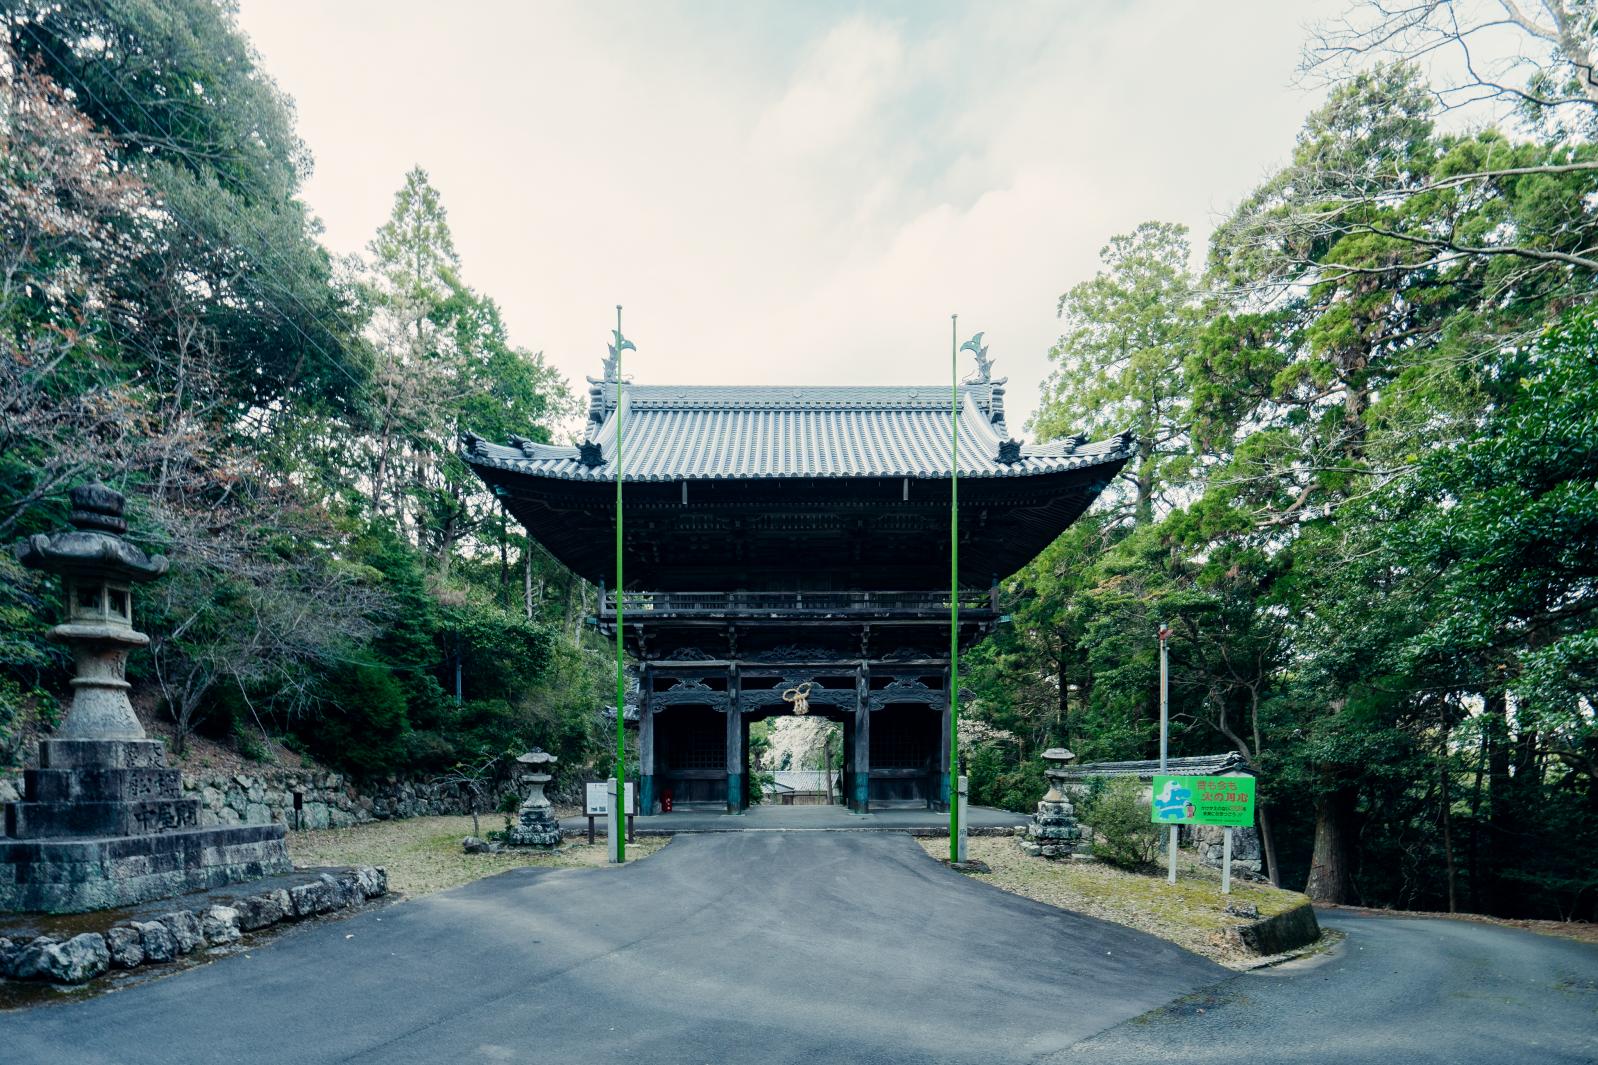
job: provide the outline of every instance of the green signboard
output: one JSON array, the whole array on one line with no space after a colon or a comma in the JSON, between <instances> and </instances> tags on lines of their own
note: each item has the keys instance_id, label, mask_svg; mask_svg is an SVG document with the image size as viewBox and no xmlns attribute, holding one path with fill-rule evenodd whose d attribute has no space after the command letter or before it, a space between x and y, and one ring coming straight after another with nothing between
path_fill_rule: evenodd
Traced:
<instances>
[{"instance_id":1,"label":"green signboard","mask_svg":"<svg viewBox=\"0 0 1598 1065\"><path fill-rule=\"evenodd\" d=\"M1158 824L1192 824L1239 827L1254 824L1254 777L1245 775L1231 776L1175 776L1157 775L1153 777L1151 820Z\"/></svg>"}]
</instances>

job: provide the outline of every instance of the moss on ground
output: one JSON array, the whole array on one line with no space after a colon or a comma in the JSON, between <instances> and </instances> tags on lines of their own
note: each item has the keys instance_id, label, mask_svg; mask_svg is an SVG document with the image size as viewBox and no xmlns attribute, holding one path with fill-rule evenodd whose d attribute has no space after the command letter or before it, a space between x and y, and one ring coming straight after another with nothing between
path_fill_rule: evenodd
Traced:
<instances>
[{"instance_id":1,"label":"moss on ground","mask_svg":"<svg viewBox=\"0 0 1598 1065\"><path fill-rule=\"evenodd\" d=\"M1260 960L1226 935L1227 930L1250 922L1225 912L1227 904L1256 906L1264 919L1309 902L1304 895L1233 877L1231 896L1222 895L1219 870L1200 865L1192 855L1179 854L1177 884L1168 884L1162 870L1145 873L1125 871L1101 862L1079 859L1056 861L1025 855L1014 837L972 837L968 843L968 857L985 862L993 872L965 874L1012 893L1152 934L1232 968L1247 968ZM948 854L948 838L918 840L930 856L941 858Z\"/></svg>"},{"instance_id":2,"label":"moss on ground","mask_svg":"<svg viewBox=\"0 0 1598 1065\"><path fill-rule=\"evenodd\" d=\"M370 865L386 867L390 888L411 896L426 895L519 867L573 868L604 865L608 858L603 838L590 847L585 838L568 841L555 852L509 849L496 854L465 854L460 842L473 831L470 816L435 816L376 822L340 829L290 833L287 842L291 857L299 868L329 865ZM668 838L642 837L627 846L627 859L646 857L667 844Z\"/></svg>"}]
</instances>

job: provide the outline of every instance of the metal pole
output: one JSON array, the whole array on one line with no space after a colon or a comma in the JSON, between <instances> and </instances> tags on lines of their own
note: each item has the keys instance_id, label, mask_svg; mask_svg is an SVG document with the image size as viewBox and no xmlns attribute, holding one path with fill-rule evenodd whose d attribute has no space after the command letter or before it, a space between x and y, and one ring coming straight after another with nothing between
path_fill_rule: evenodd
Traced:
<instances>
[{"instance_id":1,"label":"metal pole","mask_svg":"<svg viewBox=\"0 0 1598 1065\"><path fill-rule=\"evenodd\" d=\"M1159 632L1160 664L1160 770L1162 775L1166 773L1168 766L1168 640L1171 629L1162 622ZM1170 827L1168 846L1168 884L1176 884L1176 856L1179 827L1173 823Z\"/></svg>"},{"instance_id":2,"label":"metal pole","mask_svg":"<svg viewBox=\"0 0 1598 1065\"><path fill-rule=\"evenodd\" d=\"M1223 855L1222 878L1222 894L1230 894L1230 886L1232 862L1233 838L1233 828L1227 825L1223 830Z\"/></svg>"},{"instance_id":3,"label":"metal pole","mask_svg":"<svg viewBox=\"0 0 1598 1065\"><path fill-rule=\"evenodd\" d=\"M616 574L614 589L616 605L616 736L615 789L611 803L612 818L610 824L613 860L618 863L625 862L625 840L617 828L618 823L614 815L621 797L625 795L625 685L623 639L624 626L623 533L624 414L622 361L624 350L621 328L622 306L617 304L617 320L615 342L617 397L616 418L617 425L615 478L616 516L615 568Z\"/></svg>"},{"instance_id":4,"label":"metal pole","mask_svg":"<svg viewBox=\"0 0 1598 1065\"><path fill-rule=\"evenodd\" d=\"M951 503L950 526L951 544L950 567L951 603L950 624L950 680L948 697L950 702L949 770L950 862L961 862L965 858L960 838L962 815L959 787L958 721L959 717L958 576L958 505L959 419L957 315L951 315Z\"/></svg>"}]
</instances>

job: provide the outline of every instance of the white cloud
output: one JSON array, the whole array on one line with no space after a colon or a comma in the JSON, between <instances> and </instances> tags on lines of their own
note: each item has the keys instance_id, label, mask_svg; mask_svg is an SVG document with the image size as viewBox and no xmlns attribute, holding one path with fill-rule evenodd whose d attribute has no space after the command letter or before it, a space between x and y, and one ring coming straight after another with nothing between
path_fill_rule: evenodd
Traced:
<instances>
[{"instance_id":1,"label":"white cloud","mask_svg":"<svg viewBox=\"0 0 1598 1065\"><path fill-rule=\"evenodd\" d=\"M916 4L884 6L884 17L818 4L471 5L449 19L421 0L328 4L300 0L244 0L241 17L273 74L298 103L301 131L318 160L306 193L336 251L359 250L385 217L405 169L420 162L440 187L470 283L500 301L516 342L541 349L575 382L596 369L618 300L641 351L628 361L640 381L921 383L941 379L947 368L948 314L961 312L963 332L986 330L1009 388L1014 425L1033 407L1054 336L1057 295L1092 273L1104 240L1151 217L1189 223L1200 242L1216 219L1286 153L1311 99L1288 87L1309 7L1256 0L1225 5Z\"/></svg>"}]
</instances>

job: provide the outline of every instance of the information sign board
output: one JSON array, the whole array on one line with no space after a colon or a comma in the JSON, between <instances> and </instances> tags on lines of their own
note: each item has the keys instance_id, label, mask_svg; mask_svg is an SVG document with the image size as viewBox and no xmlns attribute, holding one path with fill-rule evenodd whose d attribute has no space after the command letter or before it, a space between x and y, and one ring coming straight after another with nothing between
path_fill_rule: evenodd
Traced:
<instances>
[{"instance_id":1,"label":"information sign board","mask_svg":"<svg viewBox=\"0 0 1598 1065\"><path fill-rule=\"evenodd\" d=\"M1153 777L1151 820L1158 824L1190 824L1234 827L1251 826L1254 822L1254 777L1246 775L1206 776L1177 776L1157 775Z\"/></svg>"},{"instance_id":2,"label":"information sign board","mask_svg":"<svg viewBox=\"0 0 1598 1065\"><path fill-rule=\"evenodd\" d=\"M585 815L604 816L608 811L607 782L587 782L585 790ZM638 814L636 793L634 783L630 781L626 785L625 806L629 813L634 815Z\"/></svg>"}]
</instances>

